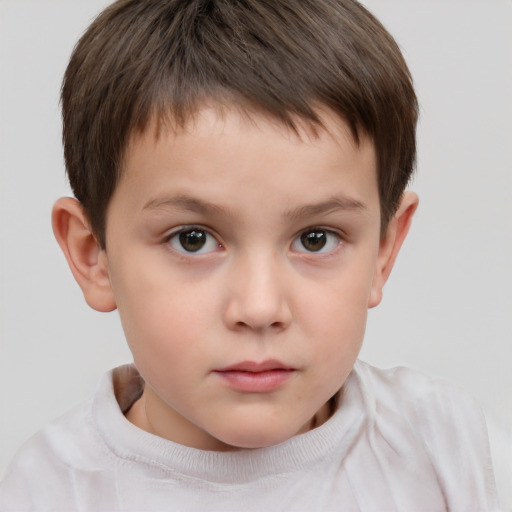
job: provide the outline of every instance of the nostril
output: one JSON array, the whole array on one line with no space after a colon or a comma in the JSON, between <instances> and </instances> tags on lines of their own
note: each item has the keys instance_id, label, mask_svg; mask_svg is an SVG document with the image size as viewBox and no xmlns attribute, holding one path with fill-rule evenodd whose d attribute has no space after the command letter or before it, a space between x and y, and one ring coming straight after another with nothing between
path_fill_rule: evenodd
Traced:
<instances>
[{"instance_id":1,"label":"nostril","mask_svg":"<svg viewBox=\"0 0 512 512\"><path fill-rule=\"evenodd\" d=\"M257 324L254 322L252 323L250 322L239 321L235 323L235 329L240 330L262 331L261 332L269 330L276 331L284 330L286 327L285 322L279 321L275 321L271 323L267 324L261 323L263 324Z\"/></svg>"}]
</instances>

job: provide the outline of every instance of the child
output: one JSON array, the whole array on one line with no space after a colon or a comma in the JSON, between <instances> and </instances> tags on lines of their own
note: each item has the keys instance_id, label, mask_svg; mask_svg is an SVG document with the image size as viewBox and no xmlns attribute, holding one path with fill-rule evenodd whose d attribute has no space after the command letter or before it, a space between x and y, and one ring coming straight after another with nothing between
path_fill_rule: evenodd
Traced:
<instances>
[{"instance_id":1,"label":"child","mask_svg":"<svg viewBox=\"0 0 512 512\"><path fill-rule=\"evenodd\" d=\"M104 377L92 402L58 420L32 439L14 461L0 490L0 510L459 510L494 510L496 506L484 421L469 398L444 384L404 369L379 371L356 360L363 339L367 308L376 306L418 204L415 194L404 192L414 165L417 105L408 70L393 40L369 13L354 1L123 0L108 8L81 38L67 70L62 93L66 165L75 197L58 200L53 211L54 232L89 305L100 312L118 309L135 365L119 368Z\"/></svg>"}]
</instances>

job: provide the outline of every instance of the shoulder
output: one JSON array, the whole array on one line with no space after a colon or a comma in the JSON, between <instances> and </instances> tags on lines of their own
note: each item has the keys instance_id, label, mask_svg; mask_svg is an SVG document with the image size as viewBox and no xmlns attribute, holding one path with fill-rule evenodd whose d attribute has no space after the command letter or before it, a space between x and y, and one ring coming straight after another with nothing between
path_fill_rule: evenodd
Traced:
<instances>
[{"instance_id":1,"label":"shoulder","mask_svg":"<svg viewBox=\"0 0 512 512\"><path fill-rule=\"evenodd\" d=\"M29 439L21 448L9 466L0 487L0 512L15 510L70 510L76 506L76 480L78 475L98 473L107 466L110 457L108 448L98 433L93 417L93 399L75 408L49 424ZM100 386L96 394L104 392Z\"/></svg>"},{"instance_id":2,"label":"shoulder","mask_svg":"<svg viewBox=\"0 0 512 512\"><path fill-rule=\"evenodd\" d=\"M495 497L496 492L485 419L482 410L474 398L465 390L439 378L431 377L410 369L401 367L383 370L375 368L358 360L351 377L351 385L358 389L366 408L369 420L381 434L386 432L387 440L401 447L406 438L411 439L408 449L414 458L412 451L425 453L434 471L447 503L452 505L448 510L476 510L480 503L481 510L496 510Z\"/></svg>"},{"instance_id":3,"label":"shoulder","mask_svg":"<svg viewBox=\"0 0 512 512\"><path fill-rule=\"evenodd\" d=\"M88 405L83 405L71 411L59 419L49 424L27 441L18 452L8 468L5 477L0 486L0 510L28 510L37 506L40 501L47 502L52 489L59 489L59 493L65 493L72 488L72 473L70 469L80 457L80 450L77 451L77 446L83 446L81 440L77 443L78 439L82 437L86 428ZM65 494L62 498L62 504L67 503Z\"/></svg>"},{"instance_id":4,"label":"shoulder","mask_svg":"<svg viewBox=\"0 0 512 512\"><path fill-rule=\"evenodd\" d=\"M484 433L486 439L486 431L485 422L482 410L474 398L465 390L443 379L426 375L420 372L404 367L398 367L387 369L379 369L361 361L357 361L354 370L354 378L364 397L368 407L373 408L387 409L398 412L402 417L422 430L427 436L429 429L434 428L438 431L440 425L460 430L472 430L475 434Z\"/></svg>"},{"instance_id":5,"label":"shoulder","mask_svg":"<svg viewBox=\"0 0 512 512\"><path fill-rule=\"evenodd\" d=\"M413 403L419 406L423 405L446 404L447 399L452 399L462 407L472 409L477 406L475 401L467 391L441 378L430 376L418 371L405 367L400 366L386 369L381 369L359 360L355 364L353 373L360 386L367 392L373 394L377 400L386 400L402 405L406 403Z\"/></svg>"}]
</instances>

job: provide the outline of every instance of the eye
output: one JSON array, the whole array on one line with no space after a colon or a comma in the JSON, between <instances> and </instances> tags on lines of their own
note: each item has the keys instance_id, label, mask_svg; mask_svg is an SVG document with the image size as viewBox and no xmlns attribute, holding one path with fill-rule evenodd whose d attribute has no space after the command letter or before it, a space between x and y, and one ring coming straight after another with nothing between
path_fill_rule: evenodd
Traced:
<instances>
[{"instance_id":1,"label":"eye","mask_svg":"<svg viewBox=\"0 0 512 512\"><path fill-rule=\"evenodd\" d=\"M209 233L205 230L200 228L193 227L189 228L185 228L174 234L169 237L168 242L173 249L181 253L190 254L204 254L212 252L220 248L221 246L217 240Z\"/></svg>"},{"instance_id":2,"label":"eye","mask_svg":"<svg viewBox=\"0 0 512 512\"><path fill-rule=\"evenodd\" d=\"M293 242L291 247L294 251L299 252L322 253L328 253L336 249L341 244L341 237L335 232L320 228L313 228L302 232Z\"/></svg>"}]
</instances>

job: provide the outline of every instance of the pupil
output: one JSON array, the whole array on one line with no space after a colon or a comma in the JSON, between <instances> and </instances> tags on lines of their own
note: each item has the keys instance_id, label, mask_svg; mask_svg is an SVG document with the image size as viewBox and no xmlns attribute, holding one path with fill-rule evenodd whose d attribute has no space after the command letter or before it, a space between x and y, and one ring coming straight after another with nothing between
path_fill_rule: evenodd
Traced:
<instances>
[{"instance_id":1,"label":"pupil","mask_svg":"<svg viewBox=\"0 0 512 512\"><path fill-rule=\"evenodd\" d=\"M179 239L181 244L184 249L190 252L196 252L204 246L206 242L206 234L204 231L194 230L179 233Z\"/></svg>"},{"instance_id":2,"label":"pupil","mask_svg":"<svg viewBox=\"0 0 512 512\"><path fill-rule=\"evenodd\" d=\"M326 233L322 231L312 231L301 234L301 241L303 245L307 250L312 251L318 251L322 249L325 245L327 240L326 239Z\"/></svg>"}]
</instances>

